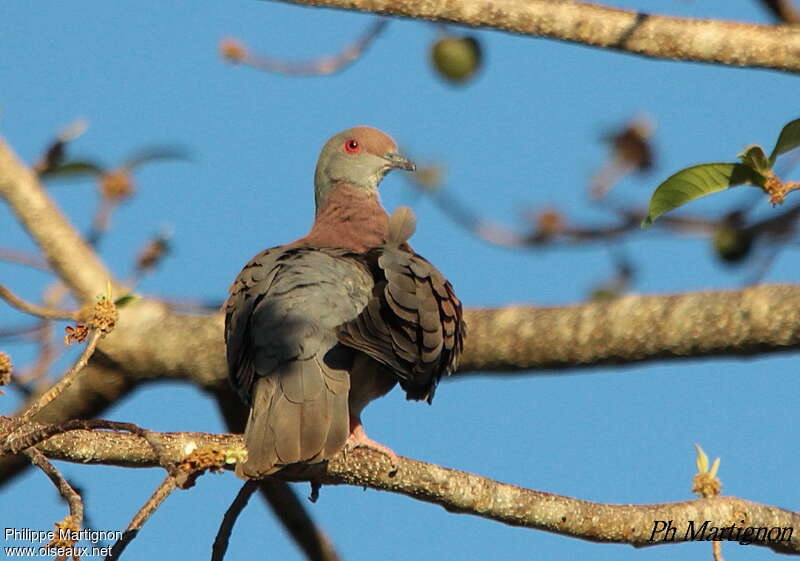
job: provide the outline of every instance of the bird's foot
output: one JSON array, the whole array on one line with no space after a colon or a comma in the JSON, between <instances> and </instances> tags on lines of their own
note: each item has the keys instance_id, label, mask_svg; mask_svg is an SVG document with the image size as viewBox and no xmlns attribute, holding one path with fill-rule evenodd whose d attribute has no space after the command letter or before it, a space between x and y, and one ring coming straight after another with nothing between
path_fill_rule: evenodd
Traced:
<instances>
[{"instance_id":1,"label":"bird's foot","mask_svg":"<svg viewBox=\"0 0 800 561\"><path fill-rule=\"evenodd\" d=\"M373 440L368 437L361 422L351 422L351 431L345 444L344 451L346 453L358 447L371 449L386 455L390 461L392 466L391 473L396 472L399 464L399 460L397 455L392 449Z\"/></svg>"}]
</instances>

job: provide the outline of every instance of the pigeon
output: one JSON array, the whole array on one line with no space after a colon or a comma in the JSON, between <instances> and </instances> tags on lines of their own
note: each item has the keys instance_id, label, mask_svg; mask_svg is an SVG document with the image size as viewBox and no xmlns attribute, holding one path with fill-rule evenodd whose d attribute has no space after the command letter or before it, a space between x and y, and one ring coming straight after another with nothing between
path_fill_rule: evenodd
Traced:
<instances>
[{"instance_id":1,"label":"pigeon","mask_svg":"<svg viewBox=\"0 0 800 561\"><path fill-rule=\"evenodd\" d=\"M384 395L399 383L408 399L432 401L440 377L456 371L466 333L461 304L448 280L430 262L415 253L408 242L417 222L411 209L401 206L390 218L379 201L378 184L393 169L414 171L414 164L399 153L395 141L375 128L361 126L349 129L330 138L321 151L315 171L315 220L308 235L293 242L264 250L248 262L232 284L224 307L227 363L230 383L250 410L244 436L247 459L236 466L239 477L260 478L294 464L315 464L328 460L343 449L366 447L384 452L396 467L398 458L392 450L368 438L361 422L361 414L367 403Z\"/></svg>"}]
</instances>

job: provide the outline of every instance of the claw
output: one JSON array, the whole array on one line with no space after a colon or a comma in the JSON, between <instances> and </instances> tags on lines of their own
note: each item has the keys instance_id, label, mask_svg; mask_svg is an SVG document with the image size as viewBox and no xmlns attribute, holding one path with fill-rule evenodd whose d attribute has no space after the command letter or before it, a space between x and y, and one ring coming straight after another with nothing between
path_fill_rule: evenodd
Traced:
<instances>
[{"instance_id":1,"label":"claw","mask_svg":"<svg viewBox=\"0 0 800 561\"><path fill-rule=\"evenodd\" d=\"M356 419L351 419L351 431L344 448L345 453L359 447L371 449L386 455L391 463L392 468L389 473L396 472L399 464L399 460L397 454L392 449L373 440L368 437L360 421Z\"/></svg>"}]
</instances>

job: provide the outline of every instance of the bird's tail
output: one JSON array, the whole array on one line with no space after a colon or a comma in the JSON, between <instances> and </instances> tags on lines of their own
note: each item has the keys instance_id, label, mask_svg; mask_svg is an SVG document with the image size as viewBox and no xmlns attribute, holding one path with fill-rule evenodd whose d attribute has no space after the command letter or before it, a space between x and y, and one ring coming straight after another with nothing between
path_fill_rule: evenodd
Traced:
<instances>
[{"instance_id":1,"label":"bird's tail","mask_svg":"<svg viewBox=\"0 0 800 561\"><path fill-rule=\"evenodd\" d=\"M329 368L313 356L309 359L286 362L268 376L257 379L254 386L251 409L244 435L244 443L248 453L247 461L237 465L236 472L240 477L257 478L270 474L288 465L300 462L314 463L323 461L336 454L343 446L349 433L348 394L349 390L349 378L346 372Z\"/></svg>"}]
</instances>

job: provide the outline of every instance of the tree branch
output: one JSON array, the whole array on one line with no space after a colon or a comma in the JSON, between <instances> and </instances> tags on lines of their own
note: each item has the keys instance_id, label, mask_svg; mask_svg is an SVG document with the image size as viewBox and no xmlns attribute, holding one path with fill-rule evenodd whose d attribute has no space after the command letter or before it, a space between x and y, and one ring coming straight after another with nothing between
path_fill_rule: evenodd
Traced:
<instances>
[{"instance_id":1,"label":"tree branch","mask_svg":"<svg viewBox=\"0 0 800 561\"><path fill-rule=\"evenodd\" d=\"M84 512L84 508L82 500L80 496L63 476L48 460L38 449L29 449L22 453L29 458L31 462L42 470L54 484L63 498L67 502L70 513L70 525L74 525L75 529L80 529L83 520Z\"/></svg>"},{"instance_id":2,"label":"tree branch","mask_svg":"<svg viewBox=\"0 0 800 561\"><path fill-rule=\"evenodd\" d=\"M800 31L789 28L721 21L659 16L570 0L431 0L412 2L401 0L282 0L288 3L336 8L447 22L562 40L656 58L767 68L794 73L800 72Z\"/></svg>"},{"instance_id":3,"label":"tree branch","mask_svg":"<svg viewBox=\"0 0 800 561\"><path fill-rule=\"evenodd\" d=\"M126 547L137 535L143 525L169 495L177 486L175 478L171 475L168 475L135 515L120 538L115 543L112 547L110 554L106 557L106 561L114 561L119 558Z\"/></svg>"},{"instance_id":4,"label":"tree branch","mask_svg":"<svg viewBox=\"0 0 800 561\"><path fill-rule=\"evenodd\" d=\"M594 302L571 306L543 308L531 306L467 310L464 315L470 329L458 373L494 371L525 371L533 369L560 369L641 362L667 359L758 354L800 349L800 285L762 285L735 291L699 292L660 296L631 295L607 302ZM107 358L145 379L159 377L186 379L214 392L227 387L221 316L204 317L180 315L163 310L140 324L121 322L109 338L115 344L100 347Z\"/></svg>"},{"instance_id":5,"label":"tree branch","mask_svg":"<svg viewBox=\"0 0 800 561\"><path fill-rule=\"evenodd\" d=\"M331 542L323 530L315 523L304 506L287 483L269 478L261 481L259 486L269 505L275 515L298 546L305 554L309 561L339 561L340 558Z\"/></svg>"},{"instance_id":6,"label":"tree branch","mask_svg":"<svg viewBox=\"0 0 800 561\"><path fill-rule=\"evenodd\" d=\"M777 20L785 23L796 24L800 23L800 12L794 5L791 0L760 0L760 2Z\"/></svg>"},{"instance_id":7,"label":"tree branch","mask_svg":"<svg viewBox=\"0 0 800 561\"><path fill-rule=\"evenodd\" d=\"M688 530L690 522L710 521L709 526L721 528L735 525L740 533L728 533L727 538L737 541L743 538L743 528L800 528L800 514L782 509L733 497L717 497L683 502L645 505L619 505L595 503L522 488L475 475L401 457L397 472L389 476L390 465L382 453L359 448L345 457L341 453L328 462L327 469L309 467L288 475L295 480L316 480L329 485L353 485L396 493L441 506L451 512L476 515L510 525L531 528L602 543L627 543L638 547L681 542L682 529L675 542L664 540L651 541L657 521L672 520L675 527ZM55 436L37 446L38 450L50 458L83 463L137 467L158 467L164 462L179 462L191 451L206 449L236 455L242 452L242 436L195 433L148 433L148 439L158 442L158 455L148 442L136 435L77 430ZM780 541L751 541L779 552L800 554L800 533L784 533ZM0 417L0 428L11 421Z\"/></svg>"},{"instance_id":8,"label":"tree branch","mask_svg":"<svg viewBox=\"0 0 800 561\"><path fill-rule=\"evenodd\" d=\"M73 383L76 377L86 365L96 348L98 341L103 335L102 331L97 330L92 333L86 346L74 364L64 375L61 379L43 394L37 397L33 404L20 414L18 422L28 421L60 395L66 389Z\"/></svg>"},{"instance_id":9,"label":"tree branch","mask_svg":"<svg viewBox=\"0 0 800 561\"><path fill-rule=\"evenodd\" d=\"M227 550L231 533L240 514L247 504L253 493L259 489L259 482L255 480L249 480L241 487L234 500L227 510L224 516L212 547L212 554L211 561L223 561Z\"/></svg>"},{"instance_id":10,"label":"tree branch","mask_svg":"<svg viewBox=\"0 0 800 561\"><path fill-rule=\"evenodd\" d=\"M533 369L561 369L673 359L762 354L800 349L800 285L764 285L738 290L657 296L630 296L604 303L591 303L559 308L516 307L466 310L469 332L458 375L491 371L524 373ZM104 339L76 382L33 419L41 422L62 423L71 419L95 417L141 384L160 379L177 379L192 382L217 397L226 396L234 403L227 381L221 316L195 316L173 313L157 301L139 300L124 308L114 331ZM0 458L0 481L6 481L27 465L15 456Z\"/></svg>"},{"instance_id":11,"label":"tree branch","mask_svg":"<svg viewBox=\"0 0 800 561\"><path fill-rule=\"evenodd\" d=\"M0 195L5 198L21 223L37 242L51 267L58 275L75 293L82 302L93 302L97 295L103 293L107 282L112 277L97 256L44 190L35 174L18 159L4 140L0 137Z\"/></svg>"},{"instance_id":12,"label":"tree branch","mask_svg":"<svg viewBox=\"0 0 800 561\"><path fill-rule=\"evenodd\" d=\"M78 313L61 310L52 309L35 305L25 301L14 294L4 286L0 284L0 299L4 300L11 306L23 312L43 319L66 320L74 320L78 319Z\"/></svg>"}]
</instances>

